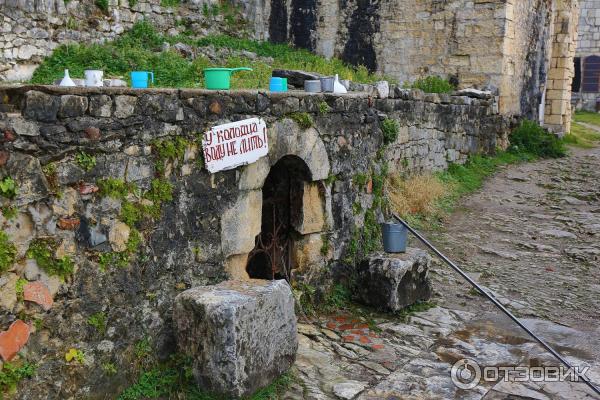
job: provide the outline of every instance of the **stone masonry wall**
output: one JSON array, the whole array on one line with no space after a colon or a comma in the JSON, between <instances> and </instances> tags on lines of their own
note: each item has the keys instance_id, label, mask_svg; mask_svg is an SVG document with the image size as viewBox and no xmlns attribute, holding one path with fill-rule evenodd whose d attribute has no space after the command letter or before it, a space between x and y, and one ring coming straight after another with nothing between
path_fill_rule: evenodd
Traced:
<instances>
[{"instance_id":1,"label":"stone masonry wall","mask_svg":"<svg viewBox=\"0 0 600 400\"><path fill-rule=\"evenodd\" d=\"M211 8L221 3L211 0L197 0L185 2L175 7L162 7L160 0L108 0L108 10L105 12L96 5L94 0L0 0L0 81L28 80L43 58L51 53L53 49L62 44L85 43L95 43L111 40L132 27L135 22L145 19L151 22L159 31L173 35L189 30L199 35L205 35L211 33L225 33L231 30L220 13L214 15ZM241 29L237 24L232 33L239 34Z\"/></svg>"},{"instance_id":2,"label":"stone masonry wall","mask_svg":"<svg viewBox=\"0 0 600 400\"><path fill-rule=\"evenodd\" d=\"M338 96L297 93L270 94L256 91L214 92L199 90L137 90L113 88L22 87L0 88L0 182L12 178L17 184L16 196L0 195L0 226L17 253L0 275L0 330L6 331L17 319L27 322L13 325L32 333L18 356L39 364L34 378L21 385L14 397L32 399L111 398L132 382L142 365L135 344L148 343L152 350L146 356L163 360L175 351L171 314L173 297L186 288L221 281L227 277L228 263L249 250L238 248L242 242L251 244L260 227L261 187L270 166L285 155L297 155L308 165L317 190L305 190L309 208L325 208L327 216L318 229L306 229L305 241L299 244L300 264L311 258L319 276L360 256L361 229L372 229L381 218L377 201L386 169L403 172L446 168L449 162L464 162L469 153L490 152L505 145L510 121L498 114L493 98L428 95L418 91L392 90L392 98L378 99L363 93ZM211 175L203 167L197 135L211 126L255 116L264 118L269 129L270 155L255 164ZM396 141L385 146L380 124L385 117L396 120L400 128ZM84 359L67 361L64 356L71 348L82 352ZM300 127L295 121L298 116L313 118L312 127ZM101 368L108 363L115 366L116 375ZM25 287L25 295L18 295L18 287Z\"/></svg>"},{"instance_id":3,"label":"stone masonry wall","mask_svg":"<svg viewBox=\"0 0 600 400\"><path fill-rule=\"evenodd\" d=\"M600 0L579 0L580 13L576 53L578 57L585 57L591 55L600 55Z\"/></svg>"}]
</instances>

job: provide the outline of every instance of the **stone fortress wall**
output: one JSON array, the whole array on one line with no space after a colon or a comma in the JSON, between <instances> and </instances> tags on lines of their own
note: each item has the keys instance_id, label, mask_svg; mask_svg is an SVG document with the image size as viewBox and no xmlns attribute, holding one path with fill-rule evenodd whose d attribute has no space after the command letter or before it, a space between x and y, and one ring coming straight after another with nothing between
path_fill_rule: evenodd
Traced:
<instances>
[{"instance_id":1,"label":"stone fortress wall","mask_svg":"<svg viewBox=\"0 0 600 400\"><path fill-rule=\"evenodd\" d=\"M499 114L493 96L472 97L428 94L392 87L390 98L377 98L364 92L341 95L313 95L297 92L273 94L257 91L212 92L203 90L33 87L21 86L0 89L0 180L10 176L17 184L16 198L0 197L1 207L16 208L12 218L0 213L0 225L16 248L16 261L0 275L0 330L4 330L18 318L27 321L31 333L23 354L39 365L35 377L18 389L19 398L111 398L130 383L135 344L149 336L155 357L164 358L175 351L171 316L173 299L181 290L230 278L247 279L246 264L262 226L263 185L282 159L292 160L308 172L296 198L300 200L293 254L295 280L327 285L333 272L358 259L374 244L371 232L381 219L382 182L388 172L444 169L451 162L464 162L471 153L489 153L506 146L511 120ZM251 165L211 174L203 166L198 135L214 125L252 117L264 118L268 126L269 154ZM73 268L60 277L28 251L41 246L49 251L50 260L71 260ZM23 302L16 294L18 282L32 284L44 297L43 308L30 301ZM397 137L386 145L381 125L386 118L398 121ZM65 365L64 355L70 347L84 351L86 363ZM101 333L86 321L98 312L106 316L107 325ZM113 377L101 372L100 365L111 361L118 372Z\"/></svg>"},{"instance_id":2,"label":"stone fortress wall","mask_svg":"<svg viewBox=\"0 0 600 400\"><path fill-rule=\"evenodd\" d=\"M579 27L576 52L575 57L578 58L576 66L578 68L577 81L573 95L573 100L578 106L590 111L596 111L596 101L600 93L600 74L596 71L600 71L600 1L596 0L580 0L580 12ZM586 82L595 81L597 87L589 89L583 85Z\"/></svg>"},{"instance_id":3,"label":"stone fortress wall","mask_svg":"<svg viewBox=\"0 0 600 400\"><path fill-rule=\"evenodd\" d=\"M459 88L472 87L492 90L499 98L499 109L504 114L535 118L544 113L547 126L557 132L568 131L570 119L568 103L563 100L570 98L570 88L563 88L572 76L572 71L563 70L569 65L577 23L577 0L420 0L368 1L262 0L235 0L248 24L248 32L257 39L289 43L306 48L328 57L337 56L351 63L384 73L404 83L430 75L441 75L458 83ZM128 0L109 0L108 12L104 14L89 0L74 0L64 4L63 0L0 0L2 21L0 44L0 78L12 80L27 79L41 59L60 43L100 41L113 38L141 18L149 18L164 32L176 33L188 28L199 34L223 31L224 26L217 23L222 16L206 17L203 12L205 4L197 1L185 2L174 8L161 6L159 0L143 0L130 7ZM547 82L551 74L560 83ZM546 95L546 89L561 90Z\"/></svg>"}]
</instances>

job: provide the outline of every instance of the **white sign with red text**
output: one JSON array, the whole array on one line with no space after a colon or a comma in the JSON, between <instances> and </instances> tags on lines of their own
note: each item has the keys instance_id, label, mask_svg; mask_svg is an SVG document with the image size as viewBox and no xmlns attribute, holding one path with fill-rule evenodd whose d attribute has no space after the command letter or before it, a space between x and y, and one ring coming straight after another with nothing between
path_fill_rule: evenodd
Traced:
<instances>
[{"instance_id":1,"label":"white sign with red text","mask_svg":"<svg viewBox=\"0 0 600 400\"><path fill-rule=\"evenodd\" d=\"M221 125L215 126L205 133L202 142L205 163L209 172L213 173L224 170L232 169L242 165L246 165L255 162L260 158L268 154L268 142L266 124L263 119L255 118L244 120Z\"/></svg>"}]
</instances>

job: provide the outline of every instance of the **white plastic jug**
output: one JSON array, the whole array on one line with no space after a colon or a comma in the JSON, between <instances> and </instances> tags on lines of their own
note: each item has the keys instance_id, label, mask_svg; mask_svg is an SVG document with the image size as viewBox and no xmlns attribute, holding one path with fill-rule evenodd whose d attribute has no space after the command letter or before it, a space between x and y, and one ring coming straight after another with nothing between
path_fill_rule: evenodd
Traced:
<instances>
[{"instance_id":1,"label":"white plastic jug","mask_svg":"<svg viewBox=\"0 0 600 400\"><path fill-rule=\"evenodd\" d=\"M95 87L102 87L103 85L103 71L99 70L86 70L84 71L85 79L85 84L86 86Z\"/></svg>"},{"instance_id":2,"label":"white plastic jug","mask_svg":"<svg viewBox=\"0 0 600 400\"><path fill-rule=\"evenodd\" d=\"M337 74L336 73L333 88L333 93L342 94L347 93L347 91L345 87L339 82L339 78Z\"/></svg>"}]
</instances>

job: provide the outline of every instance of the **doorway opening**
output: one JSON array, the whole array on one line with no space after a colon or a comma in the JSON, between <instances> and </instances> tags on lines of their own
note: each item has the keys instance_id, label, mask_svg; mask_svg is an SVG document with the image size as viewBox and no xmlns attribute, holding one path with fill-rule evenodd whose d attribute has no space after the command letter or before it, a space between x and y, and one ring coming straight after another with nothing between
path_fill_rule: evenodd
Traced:
<instances>
[{"instance_id":1,"label":"doorway opening","mask_svg":"<svg viewBox=\"0 0 600 400\"><path fill-rule=\"evenodd\" d=\"M265 180L262 190L263 197L261 231L255 240L255 246L249 255L246 270L250 278L261 279L289 279L292 268L292 254L294 241L298 240L301 235L295 228L302 220L303 194L305 183L311 181L311 174L309 168L302 159L296 156L289 155L281 158L271 169Z\"/></svg>"}]
</instances>

